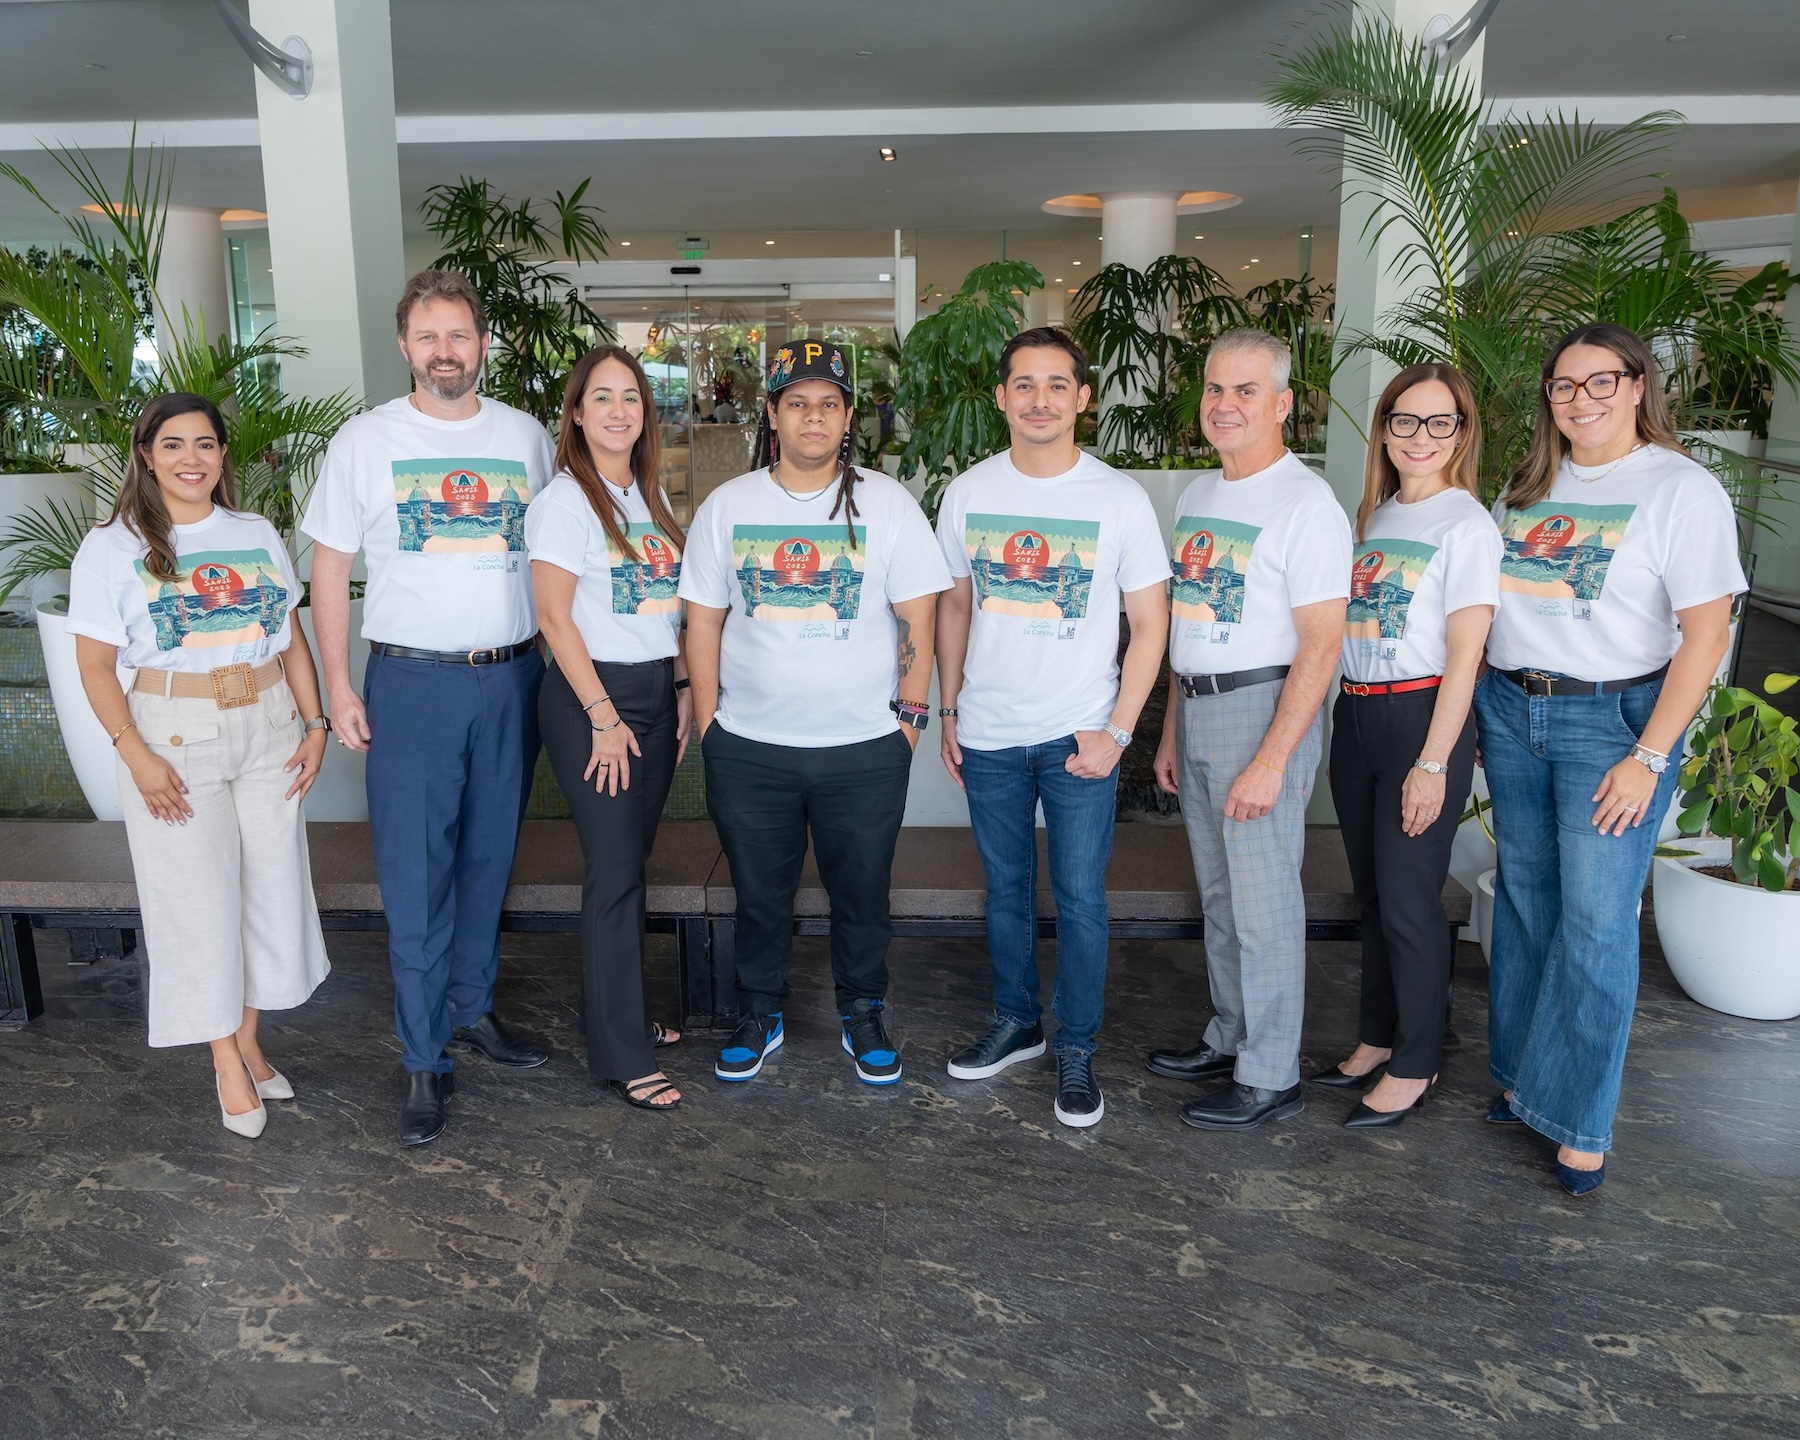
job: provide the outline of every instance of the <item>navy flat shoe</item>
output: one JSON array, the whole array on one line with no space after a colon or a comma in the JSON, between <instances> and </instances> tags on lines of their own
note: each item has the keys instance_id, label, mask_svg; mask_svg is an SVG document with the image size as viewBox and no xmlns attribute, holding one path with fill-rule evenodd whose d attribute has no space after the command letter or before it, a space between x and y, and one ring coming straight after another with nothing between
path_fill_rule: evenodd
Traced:
<instances>
[{"instance_id":1,"label":"navy flat shoe","mask_svg":"<svg viewBox=\"0 0 1800 1440\"><path fill-rule=\"evenodd\" d=\"M1499 1125L1514 1125L1523 1123L1519 1116L1512 1110L1510 1103L1504 1092L1497 1096L1484 1118L1487 1123Z\"/></svg>"},{"instance_id":2,"label":"navy flat shoe","mask_svg":"<svg viewBox=\"0 0 1800 1440\"><path fill-rule=\"evenodd\" d=\"M1562 1187L1571 1197L1580 1198L1591 1194L1601 1187L1605 1174L1605 1162L1596 1170L1578 1170L1565 1165L1558 1161L1555 1166L1558 1179Z\"/></svg>"}]
</instances>

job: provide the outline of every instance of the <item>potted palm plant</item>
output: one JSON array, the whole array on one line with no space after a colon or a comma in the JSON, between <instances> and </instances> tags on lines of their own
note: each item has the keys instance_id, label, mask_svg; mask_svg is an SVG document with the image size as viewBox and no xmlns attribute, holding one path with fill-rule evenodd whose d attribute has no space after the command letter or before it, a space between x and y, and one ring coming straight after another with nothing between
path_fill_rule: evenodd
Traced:
<instances>
[{"instance_id":1,"label":"potted palm plant","mask_svg":"<svg viewBox=\"0 0 1800 1440\"><path fill-rule=\"evenodd\" d=\"M14 400L18 409L55 449L80 456L93 507L55 495L17 515L0 534L0 603L23 585L64 576L95 517L109 514L128 456L130 431L145 403L158 392L189 391L206 395L222 407L238 472L241 503L266 515L290 538L295 522L293 478L310 473L336 429L360 407L354 397L286 398L280 392L276 367L281 356L302 353L291 343L268 339L239 344L185 333L178 341L164 336L154 366L138 357L158 277L171 171L153 145L141 155L133 143L120 192L112 195L87 156L76 149L48 152L104 218L98 225L79 212L66 217L16 168L0 164L0 173L64 221L74 243L41 261L0 247L0 306L11 307L53 353L61 382ZM48 678L64 743L89 806L100 819L120 818L114 754L81 685L66 621L66 596L35 606ZM332 814L308 800L314 818L351 818Z\"/></svg>"},{"instance_id":2,"label":"potted palm plant","mask_svg":"<svg viewBox=\"0 0 1800 1440\"><path fill-rule=\"evenodd\" d=\"M1784 1020L1800 1015L1800 797L1800 725L1748 689L1715 684L1690 740L1691 754L1682 767L1679 828L1682 835L1699 837L1685 854L1660 853L1652 865L1656 926L1669 968L1689 996L1707 1007L1744 1018ZM1800 676L1770 675L1763 684L1773 694L1791 687Z\"/></svg>"}]
</instances>

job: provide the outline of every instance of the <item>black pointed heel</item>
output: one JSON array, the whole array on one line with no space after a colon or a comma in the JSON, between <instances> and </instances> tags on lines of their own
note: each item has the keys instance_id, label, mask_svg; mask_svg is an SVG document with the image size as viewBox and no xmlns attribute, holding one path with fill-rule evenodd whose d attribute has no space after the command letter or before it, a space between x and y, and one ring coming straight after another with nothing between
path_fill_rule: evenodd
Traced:
<instances>
[{"instance_id":1,"label":"black pointed heel","mask_svg":"<svg viewBox=\"0 0 1800 1440\"><path fill-rule=\"evenodd\" d=\"M1340 1066L1334 1065L1307 1077L1308 1083L1317 1084L1325 1087L1349 1090L1365 1090L1371 1087L1385 1070L1385 1063L1361 1075L1352 1076L1342 1070Z\"/></svg>"},{"instance_id":2,"label":"black pointed heel","mask_svg":"<svg viewBox=\"0 0 1800 1440\"><path fill-rule=\"evenodd\" d=\"M1343 1123L1345 1128L1358 1129L1394 1128L1404 1123L1409 1114L1424 1109L1429 1091L1421 1094L1411 1106L1397 1111L1377 1111L1360 1100Z\"/></svg>"}]
</instances>

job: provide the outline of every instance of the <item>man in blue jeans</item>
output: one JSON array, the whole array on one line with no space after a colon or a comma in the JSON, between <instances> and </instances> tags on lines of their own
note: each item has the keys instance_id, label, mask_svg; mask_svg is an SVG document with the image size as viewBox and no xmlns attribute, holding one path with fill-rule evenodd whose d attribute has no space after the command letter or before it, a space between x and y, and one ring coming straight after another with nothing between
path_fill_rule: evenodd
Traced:
<instances>
[{"instance_id":1,"label":"man in blue jeans","mask_svg":"<svg viewBox=\"0 0 1800 1440\"><path fill-rule=\"evenodd\" d=\"M1009 424L1011 448L967 470L946 488L937 533L955 585L939 601L937 628L944 763L968 794L973 834L987 880L986 911L995 1005L985 1034L949 1061L952 1078L978 1080L1045 1052L1036 957L1036 812L1042 803L1057 913L1057 1120L1080 1129L1100 1121L1105 1103L1091 1066L1102 1016L1108 940L1104 878L1112 842L1119 759L1159 671L1166 636L1168 560L1153 507L1141 486L1076 447L1074 421L1090 399L1085 355L1056 329L1033 329L1016 336L1003 350L996 399ZM1121 666L1118 650L1120 608L1128 617L1131 638Z\"/></svg>"}]
</instances>

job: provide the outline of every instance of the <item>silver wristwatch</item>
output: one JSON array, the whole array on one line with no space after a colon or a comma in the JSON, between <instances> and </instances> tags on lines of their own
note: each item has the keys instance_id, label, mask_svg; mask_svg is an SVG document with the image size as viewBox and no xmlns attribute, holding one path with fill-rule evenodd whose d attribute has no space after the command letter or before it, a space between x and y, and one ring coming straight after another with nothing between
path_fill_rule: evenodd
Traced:
<instances>
[{"instance_id":1,"label":"silver wristwatch","mask_svg":"<svg viewBox=\"0 0 1800 1440\"><path fill-rule=\"evenodd\" d=\"M1448 772L1448 765L1420 758L1415 760L1412 768L1434 775L1441 775Z\"/></svg>"},{"instance_id":2,"label":"silver wristwatch","mask_svg":"<svg viewBox=\"0 0 1800 1440\"><path fill-rule=\"evenodd\" d=\"M1667 756L1648 749L1640 744L1633 746L1629 756L1643 765L1653 774L1660 775L1668 768L1669 761Z\"/></svg>"},{"instance_id":3,"label":"silver wristwatch","mask_svg":"<svg viewBox=\"0 0 1800 1440\"><path fill-rule=\"evenodd\" d=\"M1132 733L1109 722L1102 726L1122 751L1131 744L1133 737Z\"/></svg>"}]
</instances>

